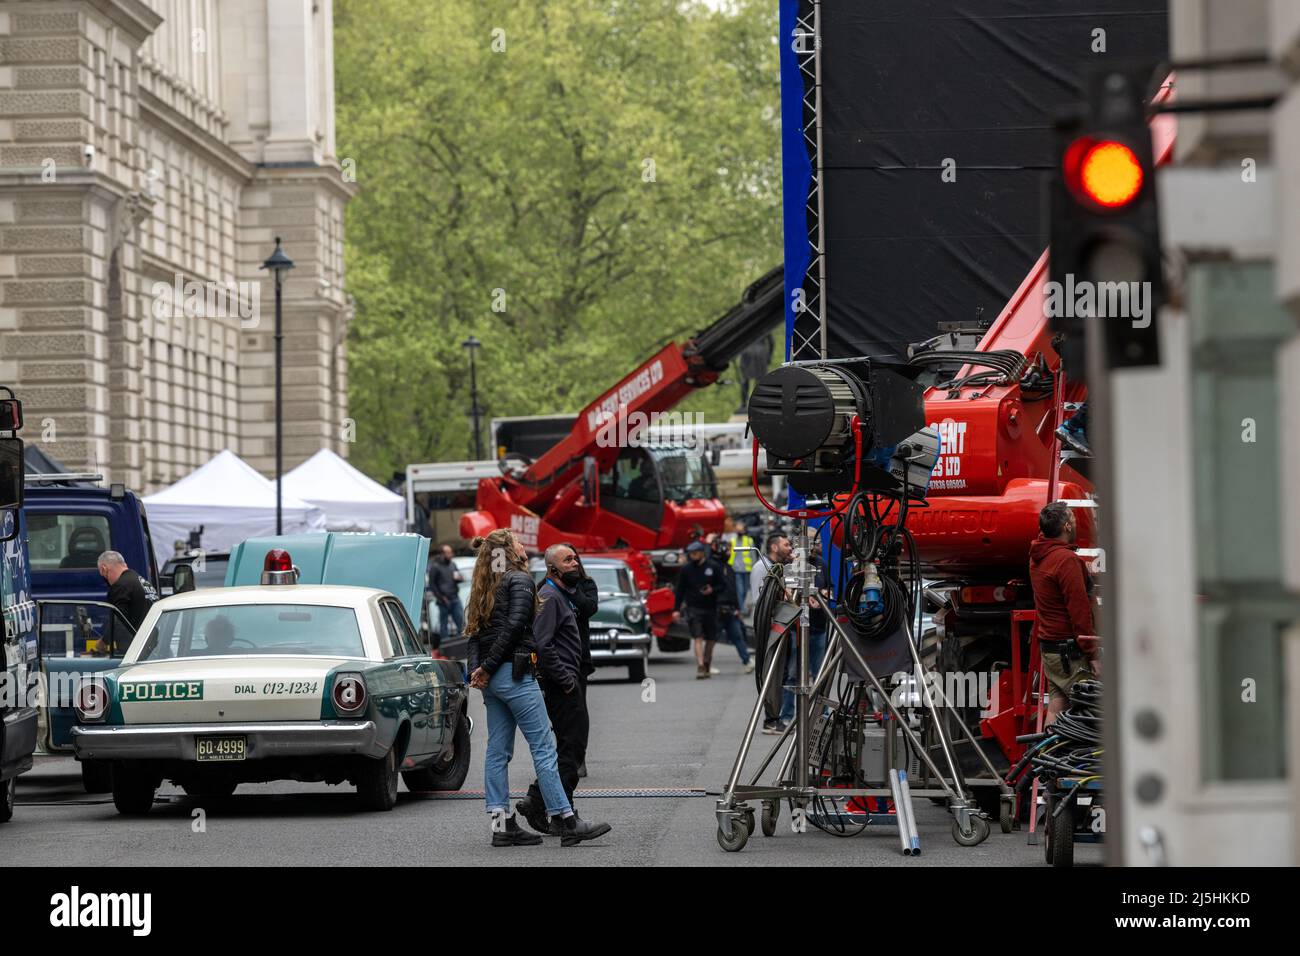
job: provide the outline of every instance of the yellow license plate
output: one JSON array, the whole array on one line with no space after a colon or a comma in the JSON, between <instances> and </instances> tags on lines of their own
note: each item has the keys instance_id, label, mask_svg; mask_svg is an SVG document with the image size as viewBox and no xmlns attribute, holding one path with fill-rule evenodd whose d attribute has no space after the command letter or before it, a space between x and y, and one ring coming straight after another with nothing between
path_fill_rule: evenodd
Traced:
<instances>
[{"instance_id":1,"label":"yellow license plate","mask_svg":"<svg viewBox=\"0 0 1300 956\"><path fill-rule=\"evenodd\" d=\"M205 737L201 736L196 738L196 757L199 762L236 761L243 761L246 757L246 738L242 736Z\"/></svg>"}]
</instances>

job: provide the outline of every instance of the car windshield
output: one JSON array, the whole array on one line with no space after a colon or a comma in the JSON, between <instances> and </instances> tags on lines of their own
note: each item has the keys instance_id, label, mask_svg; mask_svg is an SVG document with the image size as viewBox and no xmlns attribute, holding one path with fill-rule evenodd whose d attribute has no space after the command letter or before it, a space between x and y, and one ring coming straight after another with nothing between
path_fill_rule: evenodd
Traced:
<instances>
[{"instance_id":1,"label":"car windshield","mask_svg":"<svg viewBox=\"0 0 1300 956\"><path fill-rule=\"evenodd\" d=\"M588 569L588 574L596 584L600 594L633 594L631 583L627 574L623 569L611 567L594 567Z\"/></svg>"},{"instance_id":2,"label":"car windshield","mask_svg":"<svg viewBox=\"0 0 1300 956\"><path fill-rule=\"evenodd\" d=\"M247 604L189 608L164 611L148 635L138 661L193 657L287 654L309 656L365 657L356 612L346 607L299 604Z\"/></svg>"},{"instance_id":3,"label":"car windshield","mask_svg":"<svg viewBox=\"0 0 1300 956\"><path fill-rule=\"evenodd\" d=\"M665 498L679 503L690 499L715 497L716 493L711 470L702 456L682 450L661 451L657 451Z\"/></svg>"}]
</instances>

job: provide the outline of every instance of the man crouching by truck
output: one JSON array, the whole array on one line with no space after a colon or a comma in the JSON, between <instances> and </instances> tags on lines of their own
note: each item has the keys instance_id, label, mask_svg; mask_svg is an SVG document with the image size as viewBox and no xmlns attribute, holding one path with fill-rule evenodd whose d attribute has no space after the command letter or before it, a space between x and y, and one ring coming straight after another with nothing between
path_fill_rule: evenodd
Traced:
<instances>
[{"instance_id":1,"label":"man crouching by truck","mask_svg":"<svg viewBox=\"0 0 1300 956\"><path fill-rule=\"evenodd\" d=\"M1047 720L1048 725L1067 706L1071 687L1080 681L1100 674L1100 657L1095 636L1088 574L1083 561L1075 551L1077 528L1075 516L1066 504L1058 501L1045 506L1039 515L1040 533L1030 547L1030 576L1036 611L1036 630L1050 692Z\"/></svg>"}]
</instances>

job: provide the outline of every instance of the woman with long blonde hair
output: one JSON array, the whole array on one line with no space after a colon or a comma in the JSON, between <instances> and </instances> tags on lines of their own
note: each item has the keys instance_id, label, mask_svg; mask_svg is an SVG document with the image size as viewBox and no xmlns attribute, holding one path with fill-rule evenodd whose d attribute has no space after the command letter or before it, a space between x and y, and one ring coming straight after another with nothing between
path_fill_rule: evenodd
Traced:
<instances>
[{"instance_id":1,"label":"woman with long blonde hair","mask_svg":"<svg viewBox=\"0 0 1300 956\"><path fill-rule=\"evenodd\" d=\"M542 837L523 830L509 811L508 765L513 754L516 728L522 731L528 744L547 813L555 823L553 834L562 836L565 847L599 835L592 825L575 817L557 770L557 751L542 693L535 677L536 653L532 638L532 623L539 603L524 547L509 529L498 529L471 542L477 553L467 611L466 628L471 686L482 691L487 712L488 740L485 762L485 798L491 821L493 847L541 844Z\"/></svg>"}]
</instances>

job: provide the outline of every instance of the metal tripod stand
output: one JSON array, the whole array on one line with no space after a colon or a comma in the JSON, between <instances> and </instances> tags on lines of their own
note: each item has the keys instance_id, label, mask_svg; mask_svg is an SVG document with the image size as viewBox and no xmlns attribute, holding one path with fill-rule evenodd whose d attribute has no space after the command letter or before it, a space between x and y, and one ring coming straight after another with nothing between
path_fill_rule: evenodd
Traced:
<instances>
[{"instance_id":1,"label":"metal tripod stand","mask_svg":"<svg viewBox=\"0 0 1300 956\"><path fill-rule=\"evenodd\" d=\"M811 676L809 655L810 609L814 594L814 570L808 561L810 534L806 520L801 523L801 545L793 576L785 583L794 591L799 610L797 629L798 677L795 687L795 721L781 733L747 784L740 783L768 693L782 676L777 675L784 658L774 649L767 655L761 687L726 785L716 804L718 844L732 853L742 849L757 825L751 801L763 802L763 834L773 836L780 802L789 801L793 808L792 826L798 831L806 820L808 805L820 798L889 797L894 801L904 853L919 852L919 840L915 840L915 822L910 813L910 794L944 799L953 818L953 837L959 844L973 846L983 841L990 832L989 822L970 795L927 681L921 692L931 736L936 742L948 774L942 772L888 692L849 638L842 623L828 610L826 617L830 634L826 654L819 672ZM903 737L907 750L925 766L932 787L909 791L905 778L900 782L890 779L893 786L834 788L818 787L810 783L811 727L813 708L823 690L829 687L846 661L851 661L868 682ZM784 745L786 749L773 784L758 783ZM908 626L907 641L918 677L926 673ZM796 629L789 627L779 640L795 640Z\"/></svg>"}]
</instances>

